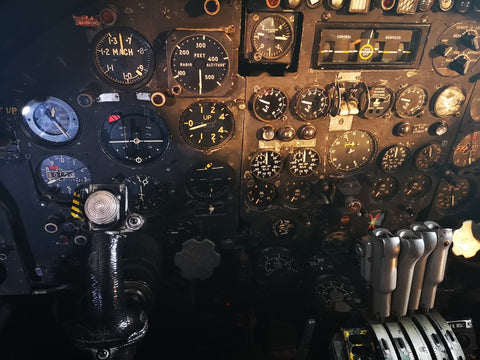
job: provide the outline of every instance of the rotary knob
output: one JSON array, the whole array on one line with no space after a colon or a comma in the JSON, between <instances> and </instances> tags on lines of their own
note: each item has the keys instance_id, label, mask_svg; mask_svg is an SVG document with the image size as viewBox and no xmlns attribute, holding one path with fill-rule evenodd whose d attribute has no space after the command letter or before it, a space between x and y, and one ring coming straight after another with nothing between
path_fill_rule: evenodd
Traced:
<instances>
[{"instance_id":1,"label":"rotary knob","mask_svg":"<svg viewBox=\"0 0 480 360\"><path fill-rule=\"evenodd\" d=\"M402 137L407 135L411 133L412 131L412 127L410 123L408 122L404 122L397 124L394 131L397 136L401 136Z\"/></svg>"},{"instance_id":2,"label":"rotary knob","mask_svg":"<svg viewBox=\"0 0 480 360\"><path fill-rule=\"evenodd\" d=\"M462 35L461 39L463 43L471 49L475 51L476 51L480 50L480 42L479 35L474 31L467 31Z\"/></svg>"},{"instance_id":3,"label":"rotary knob","mask_svg":"<svg viewBox=\"0 0 480 360\"><path fill-rule=\"evenodd\" d=\"M440 44L435 47L435 51L440 55L444 57L448 57L452 52L453 51L453 47L448 45L449 44Z\"/></svg>"},{"instance_id":4,"label":"rotary knob","mask_svg":"<svg viewBox=\"0 0 480 360\"><path fill-rule=\"evenodd\" d=\"M300 137L306 140L309 140L315 137L316 133L316 128L312 125L308 124L306 125L301 127L300 132Z\"/></svg>"},{"instance_id":5,"label":"rotary knob","mask_svg":"<svg viewBox=\"0 0 480 360\"><path fill-rule=\"evenodd\" d=\"M294 129L291 127L285 127L278 130L278 139L282 141L290 141L294 139L295 137L295 129Z\"/></svg>"},{"instance_id":6,"label":"rotary knob","mask_svg":"<svg viewBox=\"0 0 480 360\"><path fill-rule=\"evenodd\" d=\"M455 71L461 75L465 75L468 71L470 67L470 60L464 55L460 55L451 62L449 66L450 68L451 69Z\"/></svg>"},{"instance_id":7,"label":"rotary knob","mask_svg":"<svg viewBox=\"0 0 480 360\"><path fill-rule=\"evenodd\" d=\"M174 262L176 266L180 268L182 277L188 280L198 279L203 280L209 278L213 275L213 271L220 263L220 254L215 251L215 244L211 241L207 239L204 239L200 241L195 239L189 239L183 243L181 251L175 254Z\"/></svg>"}]
</instances>

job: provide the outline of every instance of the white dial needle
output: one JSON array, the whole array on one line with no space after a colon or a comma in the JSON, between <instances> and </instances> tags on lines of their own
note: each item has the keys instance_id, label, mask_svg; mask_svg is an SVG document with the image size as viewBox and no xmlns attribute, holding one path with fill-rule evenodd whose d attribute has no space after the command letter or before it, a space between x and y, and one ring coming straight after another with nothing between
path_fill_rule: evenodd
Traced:
<instances>
[{"instance_id":1,"label":"white dial needle","mask_svg":"<svg viewBox=\"0 0 480 360\"><path fill-rule=\"evenodd\" d=\"M199 94L202 94L202 71L203 70L199 69Z\"/></svg>"}]
</instances>

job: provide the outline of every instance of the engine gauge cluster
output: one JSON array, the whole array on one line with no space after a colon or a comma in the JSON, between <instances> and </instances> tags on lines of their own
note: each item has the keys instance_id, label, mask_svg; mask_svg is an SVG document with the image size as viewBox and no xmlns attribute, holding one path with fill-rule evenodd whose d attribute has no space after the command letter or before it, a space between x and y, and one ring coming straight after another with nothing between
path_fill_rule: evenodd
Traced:
<instances>
[{"instance_id":1,"label":"engine gauge cluster","mask_svg":"<svg viewBox=\"0 0 480 360\"><path fill-rule=\"evenodd\" d=\"M381 167L383 171L387 173L391 173L395 171L403 166L405 166L409 159L410 153L409 149L404 146L397 145L393 145L382 151L379 161Z\"/></svg>"}]
</instances>

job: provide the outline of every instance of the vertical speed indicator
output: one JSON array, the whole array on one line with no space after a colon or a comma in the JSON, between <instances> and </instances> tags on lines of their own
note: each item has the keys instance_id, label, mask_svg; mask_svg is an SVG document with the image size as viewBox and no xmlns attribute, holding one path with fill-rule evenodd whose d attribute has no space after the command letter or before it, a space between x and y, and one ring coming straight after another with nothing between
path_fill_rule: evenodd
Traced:
<instances>
[{"instance_id":1,"label":"vertical speed indicator","mask_svg":"<svg viewBox=\"0 0 480 360\"><path fill-rule=\"evenodd\" d=\"M221 43L212 37L205 35L192 35L184 38L173 47L170 63L171 74L174 80L186 90L192 93L199 94L203 94L211 92L220 87L226 78L229 71L229 58L227 52Z\"/></svg>"}]
</instances>

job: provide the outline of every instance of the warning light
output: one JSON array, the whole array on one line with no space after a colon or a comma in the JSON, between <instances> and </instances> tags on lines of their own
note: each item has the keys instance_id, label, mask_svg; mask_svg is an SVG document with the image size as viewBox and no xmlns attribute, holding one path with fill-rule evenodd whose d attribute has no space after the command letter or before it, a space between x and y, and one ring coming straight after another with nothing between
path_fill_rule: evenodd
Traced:
<instances>
[{"instance_id":1,"label":"warning light","mask_svg":"<svg viewBox=\"0 0 480 360\"><path fill-rule=\"evenodd\" d=\"M58 166L49 166L48 168L51 170L57 170L58 168Z\"/></svg>"},{"instance_id":2,"label":"warning light","mask_svg":"<svg viewBox=\"0 0 480 360\"><path fill-rule=\"evenodd\" d=\"M112 123L120 119L121 117L121 116L117 114L113 114L109 116L108 122L111 123Z\"/></svg>"}]
</instances>

